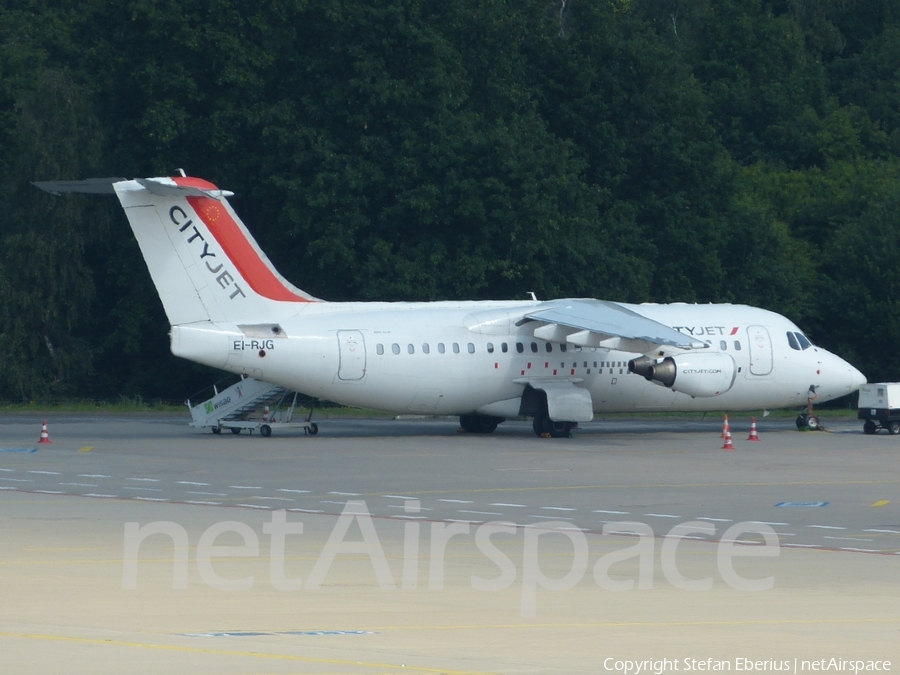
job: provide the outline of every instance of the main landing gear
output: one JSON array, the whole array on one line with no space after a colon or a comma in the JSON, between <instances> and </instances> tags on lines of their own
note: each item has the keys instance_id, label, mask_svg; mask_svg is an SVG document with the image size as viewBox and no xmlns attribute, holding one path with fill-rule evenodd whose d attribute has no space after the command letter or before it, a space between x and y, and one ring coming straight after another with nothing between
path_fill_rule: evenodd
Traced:
<instances>
[{"instance_id":1,"label":"main landing gear","mask_svg":"<svg viewBox=\"0 0 900 675\"><path fill-rule=\"evenodd\" d=\"M489 434L495 431L497 427L503 420L502 418L484 415L470 414L460 416L460 427L464 432L471 433Z\"/></svg>"},{"instance_id":2,"label":"main landing gear","mask_svg":"<svg viewBox=\"0 0 900 675\"><path fill-rule=\"evenodd\" d=\"M572 422L560 421L555 421L550 418L546 411L542 411L534 416L533 421L533 428L534 432L537 436L542 437L546 434L553 438L563 438L569 436L574 425Z\"/></svg>"}]
</instances>

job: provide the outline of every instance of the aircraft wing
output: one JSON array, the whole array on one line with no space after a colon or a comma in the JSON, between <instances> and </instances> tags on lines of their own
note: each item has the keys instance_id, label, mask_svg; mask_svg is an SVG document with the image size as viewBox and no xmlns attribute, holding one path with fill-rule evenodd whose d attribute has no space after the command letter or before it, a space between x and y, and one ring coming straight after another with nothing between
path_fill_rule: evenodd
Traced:
<instances>
[{"instance_id":1,"label":"aircraft wing","mask_svg":"<svg viewBox=\"0 0 900 675\"><path fill-rule=\"evenodd\" d=\"M578 345L593 347L606 347L644 353L661 346L666 346L684 349L700 349L709 347L706 343L697 340L613 302L591 299L567 299L543 303L525 313L523 321L541 322L541 326L535 328L534 334L536 338L559 342L568 342Z\"/></svg>"}]
</instances>

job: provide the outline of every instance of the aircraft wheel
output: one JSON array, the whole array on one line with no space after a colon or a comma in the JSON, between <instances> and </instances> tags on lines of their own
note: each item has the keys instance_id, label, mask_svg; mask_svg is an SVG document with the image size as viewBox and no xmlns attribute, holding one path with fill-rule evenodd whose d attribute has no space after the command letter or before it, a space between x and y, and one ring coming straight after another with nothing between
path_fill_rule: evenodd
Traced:
<instances>
[{"instance_id":1,"label":"aircraft wheel","mask_svg":"<svg viewBox=\"0 0 900 675\"><path fill-rule=\"evenodd\" d=\"M485 434L494 432L502 419L497 417L481 415L460 415L460 426L466 433L478 433Z\"/></svg>"},{"instance_id":2,"label":"aircraft wheel","mask_svg":"<svg viewBox=\"0 0 900 675\"><path fill-rule=\"evenodd\" d=\"M310 435L316 435L319 431L318 427L316 423L310 423L309 428L308 426L307 430Z\"/></svg>"},{"instance_id":3,"label":"aircraft wheel","mask_svg":"<svg viewBox=\"0 0 900 675\"><path fill-rule=\"evenodd\" d=\"M900 421L891 421L888 425L888 430L890 434L895 435L900 434Z\"/></svg>"},{"instance_id":4,"label":"aircraft wheel","mask_svg":"<svg viewBox=\"0 0 900 675\"><path fill-rule=\"evenodd\" d=\"M475 415L460 415L459 420L460 428L464 431L468 433L474 433L476 430Z\"/></svg>"},{"instance_id":5,"label":"aircraft wheel","mask_svg":"<svg viewBox=\"0 0 900 675\"><path fill-rule=\"evenodd\" d=\"M549 427L549 432L552 438L563 438L568 437L574 424L570 422L559 422L550 420Z\"/></svg>"},{"instance_id":6,"label":"aircraft wheel","mask_svg":"<svg viewBox=\"0 0 900 675\"><path fill-rule=\"evenodd\" d=\"M241 428L237 427L232 427L231 430L232 434L237 435L238 435L242 432Z\"/></svg>"},{"instance_id":7,"label":"aircraft wheel","mask_svg":"<svg viewBox=\"0 0 900 675\"><path fill-rule=\"evenodd\" d=\"M488 434L494 432L501 421L501 418L490 416L478 416L476 419L476 429L478 433Z\"/></svg>"},{"instance_id":8,"label":"aircraft wheel","mask_svg":"<svg viewBox=\"0 0 900 675\"><path fill-rule=\"evenodd\" d=\"M217 435L221 433L221 427L217 426L211 428L212 432L212 433Z\"/></svg>"},{"instance_id":9,"label":"aircraft wheel","mask_svg":"<svg viewBox=\"0 0 900 675\"><path fill-rule=\"evenodd\" d=\"M259 428L260 433L263 437L267 438L271 436L272 432L272 428L267 424L262 424Z\"/></svg>"},{"instance_id":10,"label":"aircraft wheel","mask_svg":"<svg viewBox=\"0 0 900 675\"><path fill-rule=\"evenodd\" d=\"M803 430L808 428L807 421L809 417L806 413L799 413L796 419L796 425L799 430Z\"/></svg>"},{"instance_id":11,"label":"aircraft wheel","mask_svg":"<svg viewBox=\"0 0 900 675\"><path fill-rule=\"evenodd\" d=\"M871 420L867 420L864 424L863 429L863 433L867 435L874 435L877 431L877 426L875 422Z\"/></svg>"},{"instance_id":12,"label":"aircraft wheel","mask_svg":"<svg viewBox=\"0 0 900 675\"><path fill-rule=\"evenodd\" d=\"M808 430L815 431L820 430L820 425L817 416L809 415L806 422Z\"/></svg>"}]
</instances>

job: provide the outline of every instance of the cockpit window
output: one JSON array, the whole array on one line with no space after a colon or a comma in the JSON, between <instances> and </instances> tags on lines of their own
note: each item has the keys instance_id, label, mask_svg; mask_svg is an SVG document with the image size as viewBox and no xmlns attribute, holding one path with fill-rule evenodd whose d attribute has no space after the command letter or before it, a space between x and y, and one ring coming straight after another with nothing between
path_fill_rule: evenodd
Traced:
<instances>
[{"instance_id":1,"label":"cockpit window","mask_svg":"<svg viewBox=\"0 0 900 675\"><path fill-rule=\"evenodd\" d=\"M798 332L796 335L798 341L801 349L805 350L811 347L812 345L808 338L803 334Z\"/></svg>"},{"instance_id":2,"label":"cockpit window","mask_svg":"<svg viewBox=\"0 0 900 675\"><path fill-rule=\"evenodd\" d=\"M800 350L800 347L798 343L794 333L789 331L786 335L789 343L790 347L795 350Z\"/></svg>"}]
</instances>

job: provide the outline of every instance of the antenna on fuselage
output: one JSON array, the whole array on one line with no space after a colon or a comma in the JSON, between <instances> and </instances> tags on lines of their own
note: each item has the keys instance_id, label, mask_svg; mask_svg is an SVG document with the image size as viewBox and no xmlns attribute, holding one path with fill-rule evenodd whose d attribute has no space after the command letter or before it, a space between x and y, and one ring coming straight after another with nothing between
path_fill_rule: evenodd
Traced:
<instances>
[{"instance_id":1,"label":"antenna on fuselage","mask_svg":"<svg viewBox=\"0 0 900 675\"><path fill-rule=\"evenodd\" d=\"M530 295L531 299L536 302L538 301L538 299L533 291L530 291L526 293L529 295Z\"/></svg>"}]
</instances>

